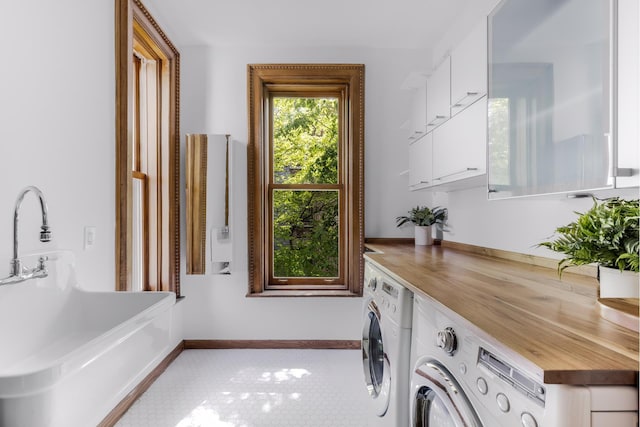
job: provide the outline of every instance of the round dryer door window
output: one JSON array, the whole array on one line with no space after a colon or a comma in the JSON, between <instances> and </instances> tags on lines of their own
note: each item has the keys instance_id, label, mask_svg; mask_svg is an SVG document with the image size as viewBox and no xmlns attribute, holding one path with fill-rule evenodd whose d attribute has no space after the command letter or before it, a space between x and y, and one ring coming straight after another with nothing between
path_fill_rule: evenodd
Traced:
<instances>
[{"instance_id":1,"label":"round dryer door window","mask_svg":"<svg viewBox=\"0 0 640 427\"><path fill-rule=\"evenodd\" d=\"M412 427L480 427L481 424L469 401L464 394L462 389L453 376L440 364L436 361L430 361L418 367L414 373L413 383L418 384L413 404L414 411Z\"/></svg>"},{"instance_id":2,"label":"round dryer door window","mask_svg":"<svg viewBox=\"0 0 640 427\"><path fill-rule=\"evenodd\" d=\"M371 302L365 311L365 315L362 340L363 366L366 384L369 394L374 401L377 415L381 416L385 414L387 410L389 402L391 381L389 360L384 350L383 334L380 323L380 315L375 303Z\"/></svg>"}]
</instances>

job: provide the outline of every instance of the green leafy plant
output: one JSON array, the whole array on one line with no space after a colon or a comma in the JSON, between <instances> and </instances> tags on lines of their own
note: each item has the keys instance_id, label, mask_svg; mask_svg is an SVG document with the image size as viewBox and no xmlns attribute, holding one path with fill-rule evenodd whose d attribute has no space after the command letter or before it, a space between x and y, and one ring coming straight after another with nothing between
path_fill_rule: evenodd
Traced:
<instances>
[{"instance_id":1,"label":"green leafy plant","mask_svg":"<svg viewBox=\"0 0 640 427\"><path fill-rule=\"evenodd\" d=\"M417 226L426 226L435 225L444 231L448 216L448 212L447 208L439 207L431 208L424 206L418 206L408 211L408 216L400 216L396 218L397 228L407 223L411 223Z\"/></svg>"},{"instance_id":2,"label":"green leafy plant","mask_svg":"<svg viewBox=\"0 0 640 427\"><path fill-rule=\"evenodd\" d=\"M575 212L580 216L577 220L567 225L558 228L554 231L558 236L555 240L540 243L539 246L546 247L554 251L566 254L566 257L559 262L558 267L559 275L568 267L594 263L607 267L638 272L640 253L639 226L640 217L639 200L625 200L616 197L599 202L594 197L594 205L590 210L582 214Z\"/></svg>"}]
</instances>

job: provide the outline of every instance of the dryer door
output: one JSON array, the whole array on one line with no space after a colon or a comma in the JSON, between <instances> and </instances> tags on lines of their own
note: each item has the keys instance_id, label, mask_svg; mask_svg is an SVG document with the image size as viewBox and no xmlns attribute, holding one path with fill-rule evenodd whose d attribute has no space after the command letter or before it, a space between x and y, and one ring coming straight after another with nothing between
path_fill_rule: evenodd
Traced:
<instances>
[{"instance_id":1,"label":"dryer door","mask_svg":"<svg viewBox=\"0 0 640 427\"><path fill-rule=\"evenodd\" d=\"M383 336L380 321L380 313L374 301L370 301L365 310L362 343L363 366L365 379L369 394L373 400L376 413L378 416L382 416L386 413L389 403L391 383L389 360L384 350Z\"/></svg>"},{"instance_id":2,"label":"dryer door","mask_svg":"<svg viewBox=\"0 0 640 427\"><path fill-rule=\"evenodd\" d=\"M446 368L436 361L432 360L425 363L418 367L413 375L414 393L412 405L413 409L411 426L416 427L482 427L481 422L459 384Z\"/></svg>"}]
</instances>

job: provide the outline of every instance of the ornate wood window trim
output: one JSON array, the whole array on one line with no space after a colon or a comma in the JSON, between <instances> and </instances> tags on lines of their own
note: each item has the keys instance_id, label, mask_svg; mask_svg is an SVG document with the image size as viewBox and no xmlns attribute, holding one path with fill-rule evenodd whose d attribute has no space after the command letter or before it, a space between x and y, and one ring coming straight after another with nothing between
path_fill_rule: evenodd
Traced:
<instances>
[{"instance_id":1,"label":"ornate wood window trim","mask_svg":"<svg viewBox=\"0 0 640 427\"><path fill-rule=\"evenodd\" d=\"M248 76L248 101L249 137L247 154L248 172L248 251L249 275L248 296L362 296L363 266L362 255L364 244L364 66L359 64L249 64L247 68ZM268 100L268 85L306 86L311 85L344 85L347 110L346 137L343 143L347 168L346 175L346 252L346 280L343 288L328 287L324 289L313 286L298 285L288 289L269 290L268 270L266 264L269 236L267 229L268 213L264 211L267 204L265 200L266 165L269 158L265 117Z\"/></svg>"},{"instance_id":2,"label":"ornate wood window trim","mask_svg":"<svg viewBox=\"0 0 640 427\"><path fill-rule=\"evenodd\" d=\"M134 31L140 37L144 44L152 47L163 57L169 78L162 82L160 92L163 98L160 103L166 114L166 121L158 130L162 139L159 157L161 161L158 194L154 195L158 203L157 223L151 233L158 235L151 251L149 265L157 279L149 286L149 290L174 291L180 297L180 276L179 163L179 81L180 59L178 51L139 0L116 0L115 4L116 124L116 234L115 238L116 290L129 290L131 286L132 230L132 161L133 87L133 59Z\"/></svg>"}]
</instances>

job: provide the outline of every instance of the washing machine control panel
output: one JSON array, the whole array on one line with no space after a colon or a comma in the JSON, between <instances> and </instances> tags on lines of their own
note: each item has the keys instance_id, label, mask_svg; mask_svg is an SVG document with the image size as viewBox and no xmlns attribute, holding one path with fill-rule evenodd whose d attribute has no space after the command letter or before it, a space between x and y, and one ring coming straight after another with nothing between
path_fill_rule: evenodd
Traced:
<instances>
[{"instance_id":1,"label":"washing machine control panel","mask_svg":"<svg viewBox=\"0 0 640 427\"><path fill-rule=\"evenodd\" d=\"M481 346L479 349L478 364L484 366L495 374L503 381L510 385L515 389L529 398L544 406L546 397L546 391L544 386L531 378L516 368L503 361L497 356L493 354Z\"/></svg>"},{"instance_id":2,"label":"washing machine control panel","mask_svg":"<svg viewBox=\"0 0 640 427\"><path fill-rule=\"evenodd\" d=\"M366 261L364 275L364 296L372 299L384 318L403 328L411 328L413 307L413 293L385 273L376 268L370 261Z\"/></svg>"}]
</instances>

